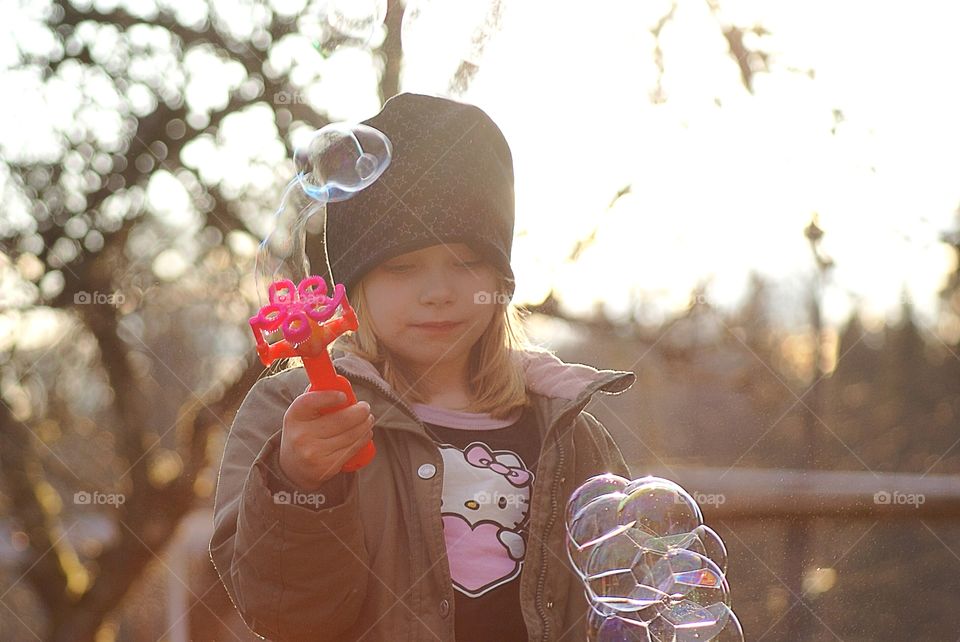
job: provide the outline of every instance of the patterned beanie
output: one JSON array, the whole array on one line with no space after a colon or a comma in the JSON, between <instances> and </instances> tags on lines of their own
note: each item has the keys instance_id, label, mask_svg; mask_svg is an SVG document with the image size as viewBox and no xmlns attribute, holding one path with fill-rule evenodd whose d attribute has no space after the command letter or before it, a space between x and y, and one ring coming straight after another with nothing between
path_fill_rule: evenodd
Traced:
<instances>
[{"instance_id":1,"label":"patterned beanie","mask_svg":"<svg viewBox=\"0 0 960 642\"><path fill-rule=\"evenodd\" d=\"M499 128L484 112L475 106L440 97L404 93L391 97L376 116L362 122L383 132L393 144L391 164L377 181L348 200L328 204L324 230L325 258L334 281L345 285L348 295L370 269L396 256L440 243L464 243L470 246L508 278L507 296L514 295L514 275L510 264L514 225L514 183L511 151Z\"/></svg>"}]
</instances>

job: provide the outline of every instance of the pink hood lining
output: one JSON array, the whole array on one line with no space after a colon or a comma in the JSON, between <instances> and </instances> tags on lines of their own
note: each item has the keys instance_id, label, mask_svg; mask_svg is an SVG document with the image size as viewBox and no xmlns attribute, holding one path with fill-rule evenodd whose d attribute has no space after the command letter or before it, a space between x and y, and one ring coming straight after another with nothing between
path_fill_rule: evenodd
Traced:
<instances>
[{"instance_id":1,"label":"pink hood lining","mask_svg":"<svg viewBox=\"0 0 960 642\"><path fill-rule=\"evenodd\" d=\"M574 400L592 383L601 375L601 371L588 365L566 362L548 352L524 351L516 353L516 358L521 360L524 370L528 389L542 396ZM391 388L370 362L352 353L343 352L333 360L335 364L350 372L373 379L386 388Z\"/></svg>"}]
</instances>

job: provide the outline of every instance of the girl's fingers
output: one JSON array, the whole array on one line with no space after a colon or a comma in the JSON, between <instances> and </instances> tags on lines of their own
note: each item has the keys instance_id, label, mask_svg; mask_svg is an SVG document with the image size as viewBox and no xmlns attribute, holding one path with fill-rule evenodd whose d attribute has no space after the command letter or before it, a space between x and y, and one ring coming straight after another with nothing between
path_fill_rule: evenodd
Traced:
<instances>
[{"instance_id":1,"label":"girl's fingers","mask_svg":"<svg viewBox=\"0 0 960 642\"><path fill-rule=\"evenodd\" d=\"M349 449L362 440L361 445L367 441L367 436L372 430L375 421L373 415L369 415L358 423L351 424L348 430L323 438L324 444L324 450L332 454L344 449Z\"/></svg>"},{"instance_id":2,"label":"girl's fingers","mask_svg":"<svg viewBox=\"0 0 960 642\"><path fill-rule=\"evenodd\" d=\"M290 405L287 411L287 417L299 421L311 420L346 402L346 395L339 391L318 391L304 393L296 398Z\"/></svg>"},{"instance_id":3,"label":"girl's fingers","mask_svg":"<svg viewBox=\"0 0 960 642\"><path fill-rule=\"evenodd\" d=\"M373 422L371 416L371 421L362 423L354 430L330 439L328 445L333 446L335 439L339 447L329 453L323 464L319 464L320 470L316 471L321 478L327 478L333 473L340 470L346 462L364 446L373 436L372 428Z\"/></svg>"},{"instance_id":4,"label":"girl's fingers","mask_svg":"<svg viewBox=\"0 0 960 642\"><path fill-rule=\"evenodd\" d=\"M314 439L326 440L348 432L354 427L371 417L369 405L365 402L358 402L357 404L319 416L301 422L301 428L305 434Z\"/></svg>"}]
</instances>

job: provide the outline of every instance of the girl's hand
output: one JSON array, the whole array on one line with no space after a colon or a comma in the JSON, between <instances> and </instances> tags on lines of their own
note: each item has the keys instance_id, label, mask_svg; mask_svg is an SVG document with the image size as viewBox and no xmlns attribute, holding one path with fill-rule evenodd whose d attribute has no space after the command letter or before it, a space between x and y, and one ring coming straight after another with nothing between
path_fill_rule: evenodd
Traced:
<instances>
[{"instance_id":1,"label":"girl's hand","mask_svg":"<svg viewBox=\"0 0 960 642\"><path fill-rule=\"evenodd\" d=\"M283 473L302 490L309 491L318 489L323 482L337 474L347 460L372 438L374 419L368 403L363 401L333 412L328 411L345 403L346 397L339 391L308 391L297 397L284 414L279 460Z\"/></svg>"}]
</instances>

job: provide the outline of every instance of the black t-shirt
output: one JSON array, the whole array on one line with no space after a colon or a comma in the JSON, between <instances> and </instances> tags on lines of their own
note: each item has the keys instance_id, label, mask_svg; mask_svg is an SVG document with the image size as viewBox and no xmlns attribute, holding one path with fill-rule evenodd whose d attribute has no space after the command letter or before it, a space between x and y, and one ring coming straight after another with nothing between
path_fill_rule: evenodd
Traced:
<instances>
[{"instance_id":1,"label":"black t-shirt","mask_svg":"<svg viewBox=\"0 0 960 642\"><path fill-rule=\"evenodd\" d=\"M444 426L433 421L444 421L444 410L421 417L437 443L444 461L443 497L441 508L448 558L455 591L455 627L457 642L524 641L529 639L520 608L519 579L525 556L530 501L540 450L539 434L532 409L528 407L512 422L491 423L479 428L480 422L457 422L456 415L463 417L466 413L448 413L457 427Z\"/></svg>"}]
</instances>

